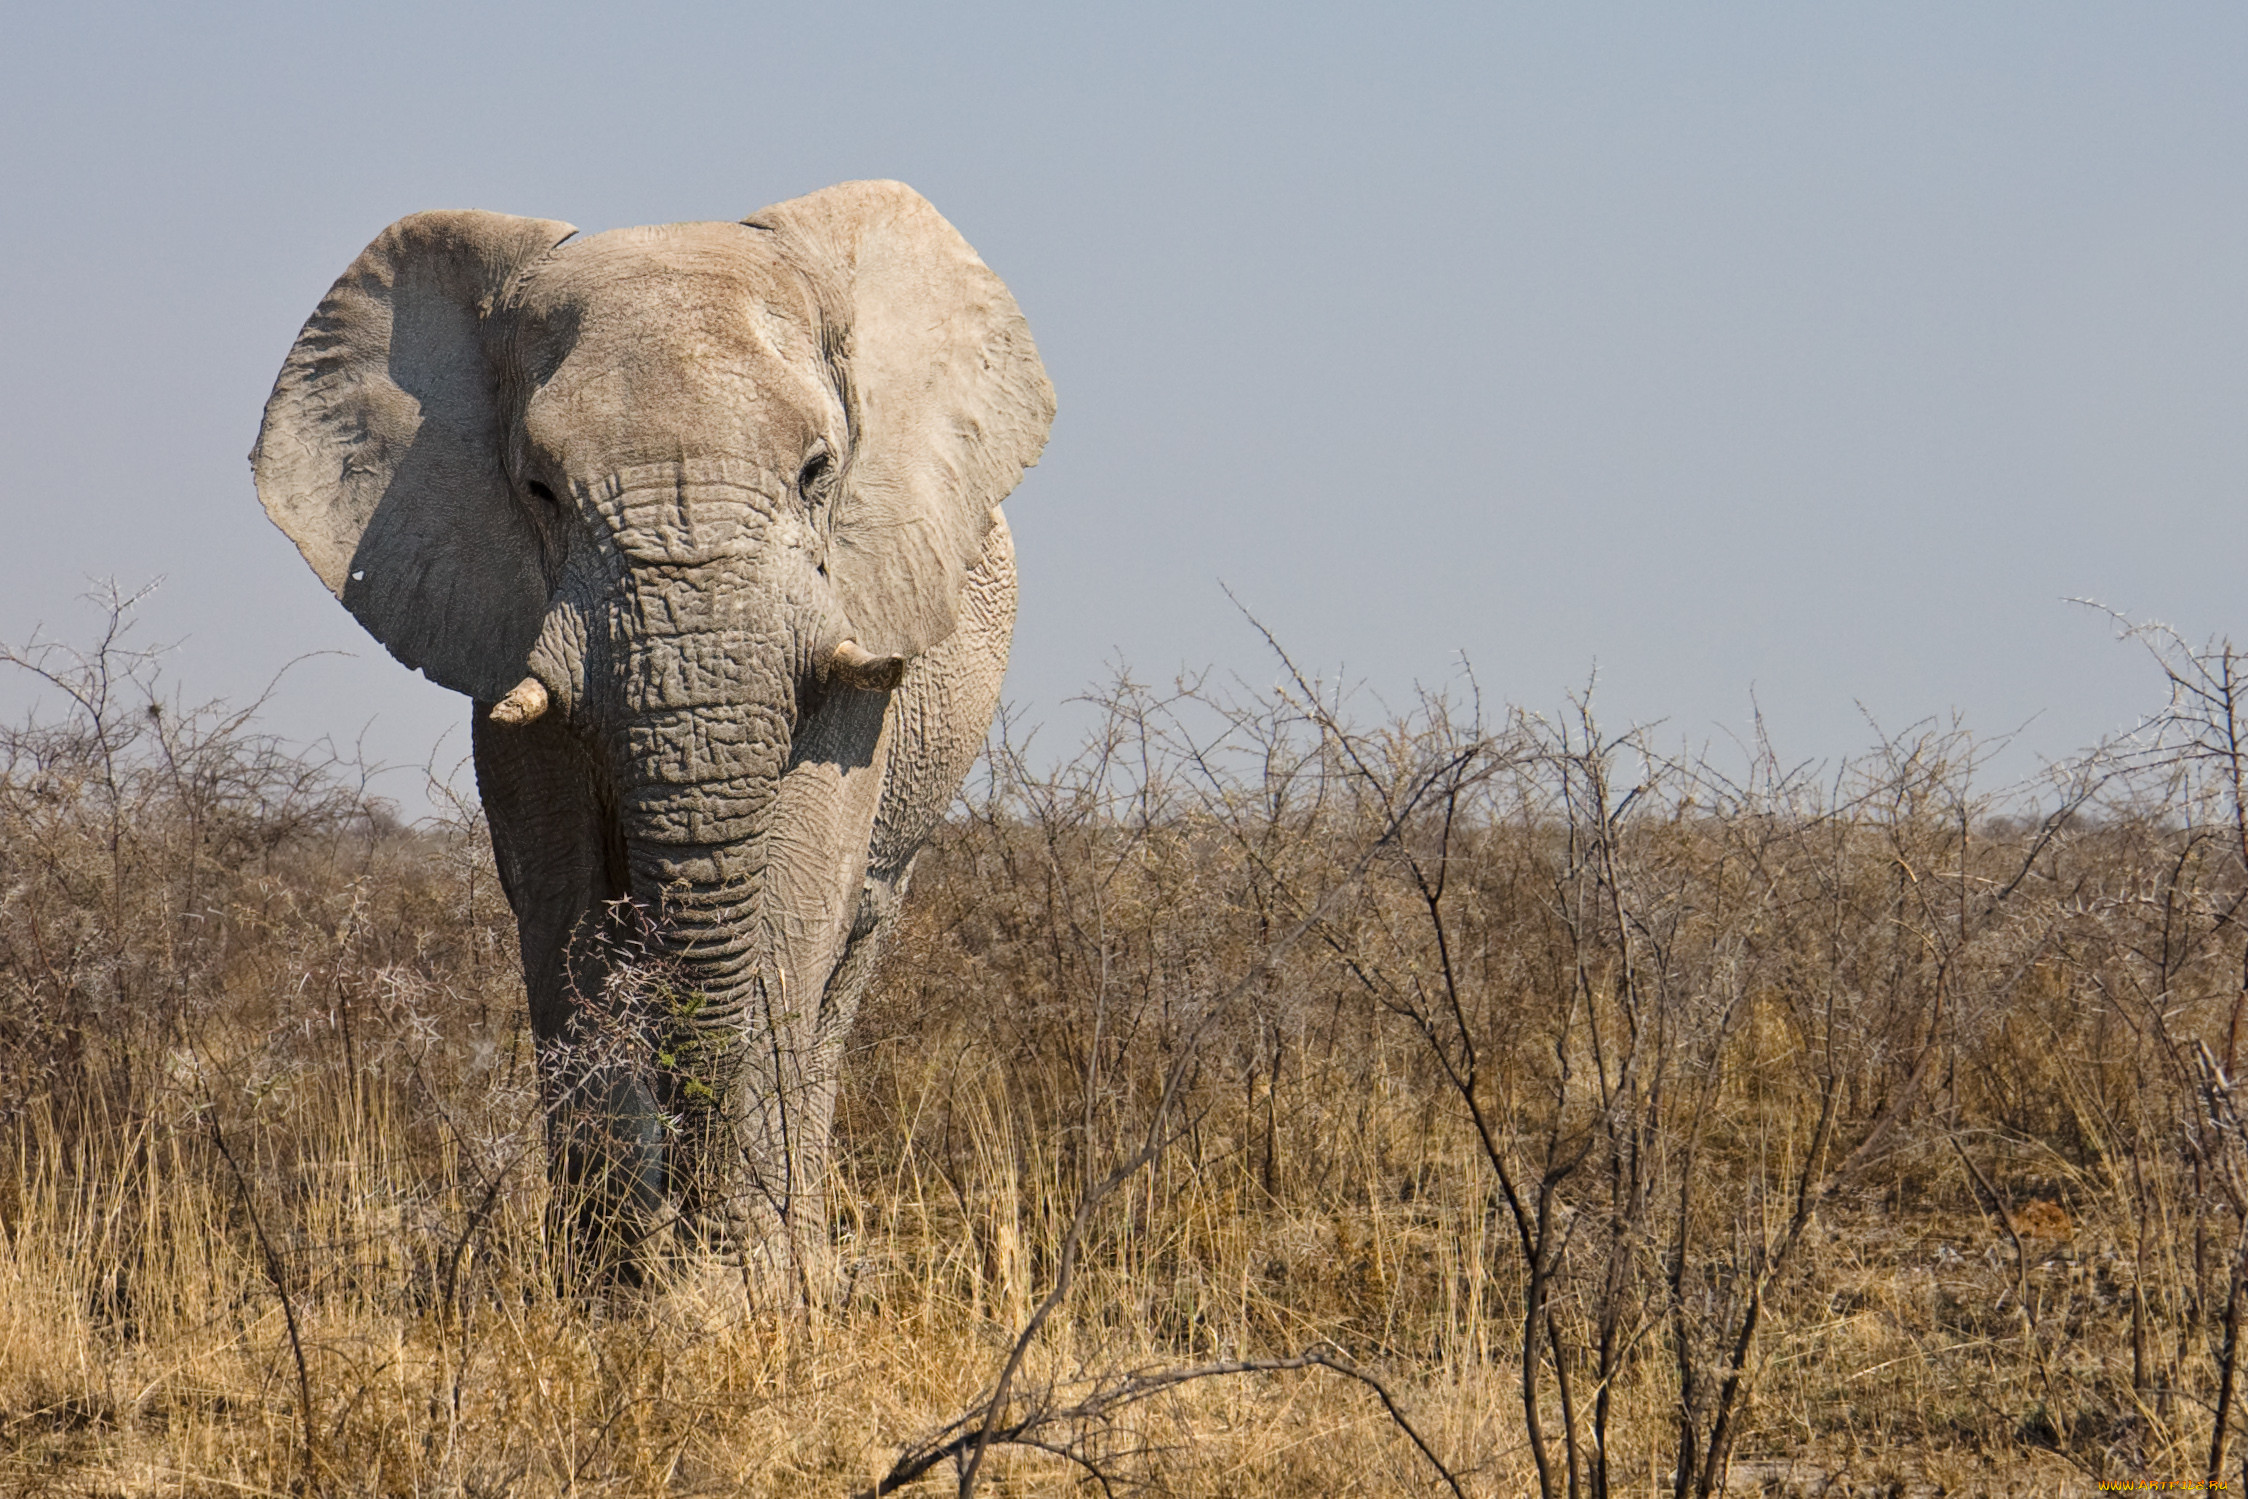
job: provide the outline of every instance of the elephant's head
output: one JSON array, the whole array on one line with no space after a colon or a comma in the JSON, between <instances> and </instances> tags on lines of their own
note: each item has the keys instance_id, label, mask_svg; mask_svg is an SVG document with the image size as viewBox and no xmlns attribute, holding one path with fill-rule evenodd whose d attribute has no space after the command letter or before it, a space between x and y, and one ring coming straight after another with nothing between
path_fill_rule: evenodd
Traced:
<instances>
[{"instance_id":1,"label":"elephant's head","mask_svg":"<svg viewBox=\"0 0 2248 1499\"><path fill-rule=\"evenodd\" d=\"M892 688L905 664L949 635L996 506L1043 447L1053 396L1025 324L1005 288L931 205L899 183L842 184L741 221L619 230L579 239L565 223L478 212L420 213L390 226L333 286L292 348L267 408L253 463L261 502L340 601L401 661L476 699L498 724L564 723L605 779L632 895L673 917L686 980L721 1013L755 981L763 845L800 721L836 690Z\"/></svg>"},{"instance_id":2,"label":"elephant's head","mask_svg":"<svg viewBox=\"0 0 2248 1499\"><path fill-rule=\"evenodd\" d=\"M935 209L901 183L849 183L775 206L744 221L619 230L578 240L568 224L480 212L418 213L386 229L337 282L300 334L269 401L253 463L261 501L331 590L399 660L518 719L546 703L615 727L678 708L735 706L743 673L785 673L793 691L837 671L872 686L952 631L962 583L1001 500L1044 445L1053 399L1028 331L1009 293ZM704 842L713 810L655 792L677 760L658 755L620 764L654 803L679 803L644 832ZM726 610L665 611L682 584ZM768 691L755 704L790 711Z\"/></svg>"}]
</instances>

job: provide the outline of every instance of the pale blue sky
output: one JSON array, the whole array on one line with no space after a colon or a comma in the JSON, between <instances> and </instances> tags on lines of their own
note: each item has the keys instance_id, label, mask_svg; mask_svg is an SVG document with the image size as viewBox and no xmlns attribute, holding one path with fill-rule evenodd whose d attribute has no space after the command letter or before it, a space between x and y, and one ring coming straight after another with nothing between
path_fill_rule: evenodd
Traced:
<instances>
[{"instance_id":1,"label":"pale blue sky","mask_svg":"<svg viewBox=\"0 0 2248 1499\"><path fill-rule=\"evenodd\" d=\"M419 208L481 207L604 226L726 217L848 177L897 176L924 191L1012 285L1040 341L1062 404L1047 458L1010 503L1025 583L1010 699L1049 721L1115 658L1159 679L1185 663L1272 675L1221 579L1303 658L1399 699L1471 657L1487 694L1552 707L1599 662L1608 717L1662 718L1694 740L1746 724L1753 691L1785 750L1831 756L1867 740L1859 703L1891 726L1956 709L1987 733L2030 722L2020 755L2064 753L2156 705L2158 683L2100 620L2060 601L2085 593L2200 635L2248 626L2248 9L2233 3L1232 7L293 4L19 6L0 57L0 635L85 631L84 578L169 579L148 612L191 693L243 695L300 652L345 649L296 669L267 717L286 734L360 736L385 760L418 762L465 706L389 661L332 602L255 505L244 457L278 361L325 286L386 222Z\"/></svg>"}]
</instances>

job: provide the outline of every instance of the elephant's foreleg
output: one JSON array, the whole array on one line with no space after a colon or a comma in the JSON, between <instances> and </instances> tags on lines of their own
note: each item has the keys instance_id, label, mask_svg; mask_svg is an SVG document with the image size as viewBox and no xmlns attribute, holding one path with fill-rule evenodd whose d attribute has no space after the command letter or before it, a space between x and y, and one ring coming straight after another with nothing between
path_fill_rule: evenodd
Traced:
<instances>
[{"instance_id":1,"label":"elephant's foreleg","mask_svg":"<svg viewBox=\"0 0 2248 1499\"><path fill-rule=\"evenodd\" d=\"M818 1115L819 1138L826 1139L844 1043L884 949L893 916L904 896L914 857L948 809L985 743L1006 669L1016 605L1016 577L1011 539L1004 517L995 513L981 556L966 582L958 629L908 668L889 705L880 801L869 840L865 870L839 960L827 982L818 1017L813 1075L821 1084L806 1102Z\"/></svg>"},{"instance_id":2,"label":"elephant's foreleg","mask_svg":"<svg viewBox=\"0 0 2248 1499\"><path fill-rule=\"evenodd\" d=\"M516 916L531 1019L538 1049L555 1206L553 1227L564 1254L592 1269L638 1275L644 1237L667 1217L664 1171L665 1119L649 1087L650 1057L644 1019L617 1004L611 982L621 944L631 938L624 859L606 781L578 739L557 722L494 726L480 707L471 728L475 764L501 882Z\"/></svg>"}]
</instances>

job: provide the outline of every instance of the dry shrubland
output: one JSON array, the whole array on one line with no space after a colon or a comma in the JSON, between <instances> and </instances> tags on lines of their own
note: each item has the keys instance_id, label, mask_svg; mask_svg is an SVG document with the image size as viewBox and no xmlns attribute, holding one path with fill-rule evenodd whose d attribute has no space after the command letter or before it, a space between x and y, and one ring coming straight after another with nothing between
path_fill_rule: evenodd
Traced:
<instances>
[{"instance_id":1,"label":"dry shrubland","mask_svg":"<svg viewBox=\"0 0 2248 1499\"><path fill-rule=\"evenodd\" d=\"M7 653L46 684L48 709L0 737L0 1488L51 1494L862 1493L884 1482L1009 1492L1613 1494L1861 1488L2033 1493L2101 1479L2233 1476L2246 1450L2237 1352L2248 1303L2248 1144L2230 1079L2242 1061L2248 862L2237 653L2145 631L2169 704L2142 732L2011 789L1980 788L1978 743L1957 727L1918 727L1842 765L1793 767L1760 740L1727 760L1569 715L1485 714L1464 690L1371 720L1285 666L1273 691L1112 684L1083 749L1056 760L1007 724L928 852L857 1035L840 1116L833 1294L727 1313L696 1286L588 1295L557 1276L545 1241L544 1129L507 912L472 814L401 826L349 761L262 738L250 713L179 705L115 620L92 648Z\"/></svg>"}]
</instances>

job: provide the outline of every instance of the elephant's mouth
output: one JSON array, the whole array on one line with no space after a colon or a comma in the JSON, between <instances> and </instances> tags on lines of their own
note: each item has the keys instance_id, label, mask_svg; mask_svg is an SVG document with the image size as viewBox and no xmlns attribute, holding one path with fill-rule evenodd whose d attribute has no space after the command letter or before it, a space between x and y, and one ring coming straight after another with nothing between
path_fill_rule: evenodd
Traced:
<instances>
[{"instance_id":1,"label":"elephant's mouth","mask_svg":"<svg viewBox=\"0 0 2248 1499\"><path fill-rule=\"evenodd\" d=\"M894 689L902 679L909 658L896 654L878 656L868 651L855 639L846 637L818 658L818 676L822 684L832 683L856 690L885 691ZM546 687L536 676L526 676L489 713L494 722L512 726L531 722L543 716L553 701Z\"/></svg>"}]
</instances>

